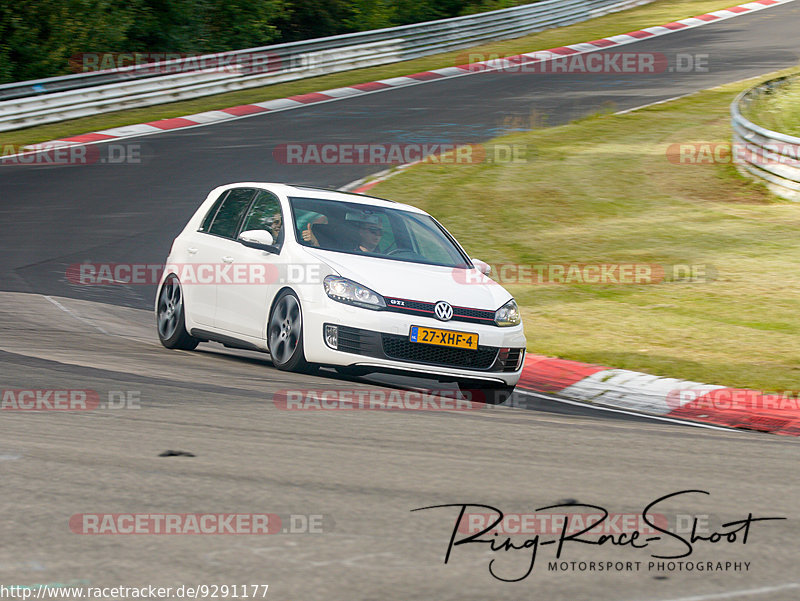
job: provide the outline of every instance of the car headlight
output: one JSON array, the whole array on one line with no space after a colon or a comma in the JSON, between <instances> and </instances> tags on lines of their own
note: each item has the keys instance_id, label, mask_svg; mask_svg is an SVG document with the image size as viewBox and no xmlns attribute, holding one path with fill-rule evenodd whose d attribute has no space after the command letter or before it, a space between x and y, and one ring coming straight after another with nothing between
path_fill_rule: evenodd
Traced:
<instances>
[{"instance_id":1,"label":"car headlight","mask_svg":"<svg viewBox=\"0 0 800 601\"><path fill-rule=\"evenodd\" d=\"M495 312L495 323L499 326L510 326L519 325L521 322L521 316L516 302L513 298Z\"/></svg>"},{"instance_id":2,"label":"car headlight","mask_svg":"<svg viewBox=\"0 0 800 601\"><path fill-rule=\"evenodd\" d=\"M369 309L380 310L385 308L386 304L382 296L370 289L344 277L339 276L329 275L324 280L324 286L326 294L332 299L336 301Z\"/></svg>"}]
</instances>

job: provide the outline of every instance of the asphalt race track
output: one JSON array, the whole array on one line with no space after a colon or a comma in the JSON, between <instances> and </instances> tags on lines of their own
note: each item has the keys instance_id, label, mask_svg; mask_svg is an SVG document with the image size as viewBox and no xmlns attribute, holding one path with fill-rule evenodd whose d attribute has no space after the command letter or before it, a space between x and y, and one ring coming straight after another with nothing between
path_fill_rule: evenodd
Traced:
<instances>
[{"instance_id":1,"label":"asphalt race track","mask_svg":"<svg viewBox=\"0 0 800 601\"><path fill-rule=\"evenodd\" d=\"M203 344L194 352L164 350L156 340L150 287L76 287L65 278L66 266L80 262L162 263L172 239L211 187L236 180L283 181L337 187L376 170L374 166L288 166L275 162L271 151L280 143L359 143L478 142L503 132L510 117L521 123L534 112L555 125L612 103L622 110L794 65L799 59L800 2L790 4L628 46L623 51L708 54L709 72L622 76L477 74L226 123L129 140L142 146L142 164L0 167L0 369L2 389L84 389L96 391L101 400L126 398L127 406L80 412L1 412L0 443L0 541L0 584L66 583L96 586L269 585L268 600L517 599L628 601L743 599L796 600L800 594L796 560L800 545L796 440L782 437L683 426L571 407L519 394L514 406L466 411L285 411L275 401L277 391L293 388L381 391L380 380L345 379L327 371L314 378L275 371L267 356ZM495 573L509 579L525 574L531 551L491 553L487 545L459 545L443 564L458 508L410 511L430 505L475 503L520 513L569 500L601 506L613 513L638 514L654 499L688 488L705 490L661 503L658 510L669 520L679 515L707 515L716 527L752 516L789 518L752 524L747 542L697 543L688 561L749 562L747 570L707 571L648 568L651 553L680 554L685 549L674 538L646 548L568 543L562 561L643 562L640 571L548 570L555 546L541 546L532 575L518 583L501 582L488 573L493 558ZM273 513L321 523L314 533L283 531L272 535L81 535L70 530L70 516L88 513ZM424 380L383 379L388 385L426 387ZM193 456L158 456L166 450L190 452Z\"/></svg>"}]
</instances>

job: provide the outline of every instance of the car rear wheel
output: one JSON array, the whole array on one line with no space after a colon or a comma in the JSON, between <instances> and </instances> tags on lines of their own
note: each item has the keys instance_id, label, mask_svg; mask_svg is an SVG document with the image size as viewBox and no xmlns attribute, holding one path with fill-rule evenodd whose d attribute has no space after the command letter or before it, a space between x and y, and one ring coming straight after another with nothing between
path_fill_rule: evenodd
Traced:
<instances>
[{"instance_id":1,"label":"car rear wheel","mask_svg":"<svg viewBox=\"0 0 800 601\"><path fill-rule=\"evenodd\" d=\"M318 366L308 363L305 359L303 347L303 328L302 311L299 300L294 292L287 289L280 293L273 306L268 324L268 346L273 363L277 369L288 371L309 373L315 371Z\"/></svg>"},{"instance_id":2,"label":"car rear wheel","mask_svg":"<svg viewBox=\"0 0 800 601\"><path fill-rule=\"evenodd\" d=\"M199 340L191 336L186 330L182 288L177 277L173 274L167 277L160 291L157 309L157 326L159 338L163 346L170 349L192 350L198 345Z\"/></svg>"}]
</instances>

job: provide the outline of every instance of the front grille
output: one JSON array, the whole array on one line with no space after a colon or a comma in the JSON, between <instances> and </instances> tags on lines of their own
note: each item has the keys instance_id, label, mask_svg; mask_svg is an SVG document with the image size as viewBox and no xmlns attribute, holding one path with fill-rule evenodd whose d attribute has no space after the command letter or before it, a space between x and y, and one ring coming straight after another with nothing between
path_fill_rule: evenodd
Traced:
<instances>
[{"instance_id":1,"label":"front grille","mask_svg":"<svg viewBox=\"0 0 800 601\"><path fill-rule=\"evenodd\" d=\"M508 349L501 349L498 357L498 361L500 365L500 370L504 372L512 372L516 371L520 356L523 351L521 348L512 348Z\"/></svg>"},{"instance_id":2,"label":"front grille","mask_svg":"<svg viewBox=\"0 0 800 601\"><path fill-rule=\"evenodd\" d=\"M400 310L405 309L419 311L433 312L433 304L425 302L418 301L397 299L392 300L401 300L405 305L396 308Z\"/></svg>"},{"instance_id":3,"label":"front grille","mask_svg":"<svg viewBox=\"0 0 800 601\"><path fill-rule=\"evenodd\" d=\"M434 308L436 303L386 297L387 305L386 309L393 312L430 317L435 317ZM495 325L494 319L495 315L495 311L490 310L453 306L453 316L451 321L459 321L471 323L478 323L488 325Z\"/></svg>"},{"instance_id":4,"label":"front grille","mask_svg":"<svg viewBox=\"0 0 800 601\"><path fill-rule=\"evenodd\" d=\"M479 346L477 350L453 348L410 342L407 337L382 333L383 351L388 358L431 365L471 369L489 369L493 365L498 352L497 348Z\"/></svg>"},{"instance_id":5,"label":"front grille","mask_svg":"<svg viewBox=\"0 0 800 601\"><path fill-rule=\"evenodd\" d=\"M454 307L454 315L461 317L469 317L479 319L483 321L490 321L494 322L495 312L485 310L460 307Z\"/></svg>"},{"instance_id":6,"label":"front grille","mask_svg":"<svg viewBox=\"0 0 800 601\"><path fill-rule=\"evenodd\" d=\"M366 330L344 326L338 326L338 346L337 350L344 352L365 355L374 355L374 352L378 345L377 333Z\"/></svg>"}]
</instances>

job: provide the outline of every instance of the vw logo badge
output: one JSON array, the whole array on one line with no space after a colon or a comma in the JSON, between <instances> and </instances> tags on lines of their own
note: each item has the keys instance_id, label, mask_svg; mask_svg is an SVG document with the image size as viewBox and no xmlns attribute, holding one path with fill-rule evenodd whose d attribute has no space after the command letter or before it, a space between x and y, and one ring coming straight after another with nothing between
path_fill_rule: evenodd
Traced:
<instances>
[{"instance_id":1,"label":"vw logo badge","mask_svg":"<svg viewBox=\"0 0 800 601\"><path fill-rule=\"evenodd\" d=\"M434 310L436 318L442 321L449 321L453 316L453 310L450 304L444 301L440 301L435 304Z\"/></svg>"}]
</instances>

